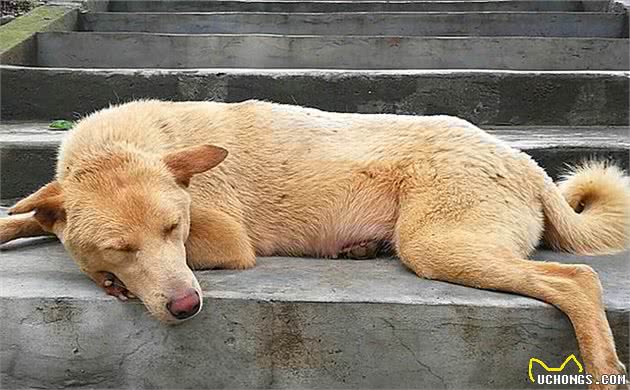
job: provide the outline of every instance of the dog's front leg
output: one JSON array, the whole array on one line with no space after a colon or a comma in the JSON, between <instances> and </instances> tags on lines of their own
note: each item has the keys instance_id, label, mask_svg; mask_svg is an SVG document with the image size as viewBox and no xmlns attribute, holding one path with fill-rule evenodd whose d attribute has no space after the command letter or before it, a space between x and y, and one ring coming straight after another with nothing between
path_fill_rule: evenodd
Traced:
<instances>
[{"instance_id":1,"label":"dog's front leg","mask_svg":"<svg viewBox=\"0 0 630 390\"><path fill-rule=\"evenodd\" d=\"M54 235L53 233L46 230L39 224L33 215L15 215L0 219L0 244L1 244L20 238L33 237L49 235Z\"/></svg>"},{"instance_id":2,"label":"dog's front leg","mask_svg":"<svg viewBox=\"0 0 630 390\"><path fill-rule=\"evenodd\" d=\"M231 269L244 269L253 267L256 261L254 249L243 225L223 211L196 206L191 208L191 221L189 237L186 243L187 260L190 267L197 270L218 268Z\"/></svg>"}]
</instances>

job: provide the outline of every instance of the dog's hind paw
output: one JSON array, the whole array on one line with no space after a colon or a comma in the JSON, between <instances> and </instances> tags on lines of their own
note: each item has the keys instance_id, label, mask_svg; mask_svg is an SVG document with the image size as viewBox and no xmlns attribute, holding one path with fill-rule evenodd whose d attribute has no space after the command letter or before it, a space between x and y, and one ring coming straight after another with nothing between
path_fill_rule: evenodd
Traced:
<instances>
[{"instance_id":1,"label":"dog's hind paw","mask_svg":"<svg viewBox=\"0 0 630 390\"><path fill-rule=\"evenodd\" d=\"M365 241L344 248L341 250L338 257L349 259L359 259L357 260L365 259L376 258L379 253L381 249L381 243L378 241Z\"/></svg>"}]
</instances>

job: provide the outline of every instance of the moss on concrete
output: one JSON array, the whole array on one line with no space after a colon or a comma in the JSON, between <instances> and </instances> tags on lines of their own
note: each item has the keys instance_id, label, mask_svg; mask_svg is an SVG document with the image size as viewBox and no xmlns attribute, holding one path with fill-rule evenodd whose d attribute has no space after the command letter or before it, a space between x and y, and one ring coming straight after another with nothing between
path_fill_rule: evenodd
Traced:
<instances>
[{"instance_id":1,"label":"moss on concrete","mask_svg":"<svg viewBox=\"0 0 630 390\"><path fill-rule=\"evenodd\" d=\"M0 55L24 42L38 32L45 31L51 31L64 28L67 24L66 18L70 13L77 12L75 8L60 6L41 6L18 18L0 27Z\"/></svg>"}]
</instances>

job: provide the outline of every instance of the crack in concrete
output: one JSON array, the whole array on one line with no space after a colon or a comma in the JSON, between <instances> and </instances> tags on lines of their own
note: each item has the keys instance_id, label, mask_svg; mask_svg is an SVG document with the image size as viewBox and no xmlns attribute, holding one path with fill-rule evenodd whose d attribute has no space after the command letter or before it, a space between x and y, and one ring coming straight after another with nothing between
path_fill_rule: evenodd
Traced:
<instances>
[{"instance_id":1,"label":"crack in concrete","mask_svg":"<svg viewBox=\"0 0 630 390\"><path fill-rule=\"evenodd\" d=\"M128 352L122 354L122 357L118 365L119 371L123 366L126 360L130 357L136 353L145 346L151 342L151 339L148 339L136 346L132 351Z\"/></svg>"},{"instance_id":2,"label":"crack in concrete","mask_svg":"<svg viewBox=\"0 0 630 390\"><path fill-rule=\"evenodd\" d=\"M504 329L510 327L520 327L533 326L542 329L547 330L560 331L564 329L558 327L547 327L537 323L532 322L524 323L517 323L496 325L482 324L477 324L458 322L442 322L435 327L446 326L473 327L477 328L496 329Z\"/></svg>"},{"instance_id":3,"label":"crack in concrete","mask_svg":"<svg viewBox=\"0 0 630 390\"><path fill-rule=\"evenodd\" d=\"M437 327L447 326L468 327L491 329L499 329L504 330L508 328L519 330L513 334L516 343L520 343L530 345L535 347L542 351L546 351L546 353L550 353L555 356L561 356L556 353L548 352L549 348L540 345L531 340L537 339L527 327L530 326L536 327L543 330L548 330L557 332L563 330L561 327L544 326L540 323L534 322L517 323L500 325L478 324L455 322L441 322ZM486 322L488 319L478 319L474 317L466 316L466 318L473 320L477 320L481 322ZM519 332L525 333L527 338L523 337Z\"/></svg>"},{"instance_id":4,"label":"crack in concrete","mask_svg":"<svg viewBox=\"0 0 630 390\"><path fill-rule=\"evenodd\" d=\"M79 338L80 336L78 332L76 333L75 334L75 340L74 340L76 345L77 353L83 350L79 342Z\"/></svg>"},{"instance_id":5,"label":"crack in concrete","mask_svg":"<svg viewBox=\"0 0 630 390\"><path fill-rule=\"evenodd\" d=\"M392 331L392 334L398 341L403 348L408 351L417 364L421 367L427 372L434 377L439 380L443 387L446 388L446 384L444 378L434 372L431 367L421 361L417 356L413 349L408 346L403 340L397 332L395 326L388 320L384 318L379 318L390 327Z\"/></svg>"}]
</instances>

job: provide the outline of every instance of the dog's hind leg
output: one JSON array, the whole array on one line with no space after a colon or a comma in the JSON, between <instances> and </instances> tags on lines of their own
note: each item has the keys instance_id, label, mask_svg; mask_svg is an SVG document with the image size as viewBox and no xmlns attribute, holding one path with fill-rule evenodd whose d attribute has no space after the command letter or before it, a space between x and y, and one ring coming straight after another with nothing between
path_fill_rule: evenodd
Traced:
<instances>
[{"instance_id":1,"label":"dog's hind leg","mask_svg":"<svg viewBox=\"0 0 630 390\"><path fill-rule=\"evenodd\" d=\"M33 215L16 215L3 218L0 219L0 244L1 244L20 238L43 236L49 235L53 235L53 233L46 231L37 221Z\"/></svg>"},{"instance_id":2,"label":"dog's hind leg","mask_svg":"<svg viewBox=\"0 0 630 390\"><path fill-rule=\"evenodd\" d=\"M467 224L468 219L426 218L430 221L418 220L418 216L428 215L419 210L424 206L419 203L417 205L409 204L402 210L397 224L395 242L397 252L403 263L421 277L450 282L480 288L511 292L535 298L551 304L563 311L572 322L587 372L598 378L603 374L620 374L624 372L624 367L617 356L611 331L604 312L601 284L593 269L585 265L568 265L527 260L520 257L507 241L500 238L493 227L478 221ZM606 388L594 386L591 388Z\"/></svg>"},{"instance_id":3,"label":"dog's hind leg","mask_svg":"<svg viewBox=\"0 0 630 390\"><path fill-rule=\"evenodd\" d=\"M244 269L253 267L256 261L254 249L243 225L223 211L193 206L191 212L191 222L190 231L186 246L188 264L194 269L211 269L215 268L236 269Z\"/></svg>"}]
</instances>

